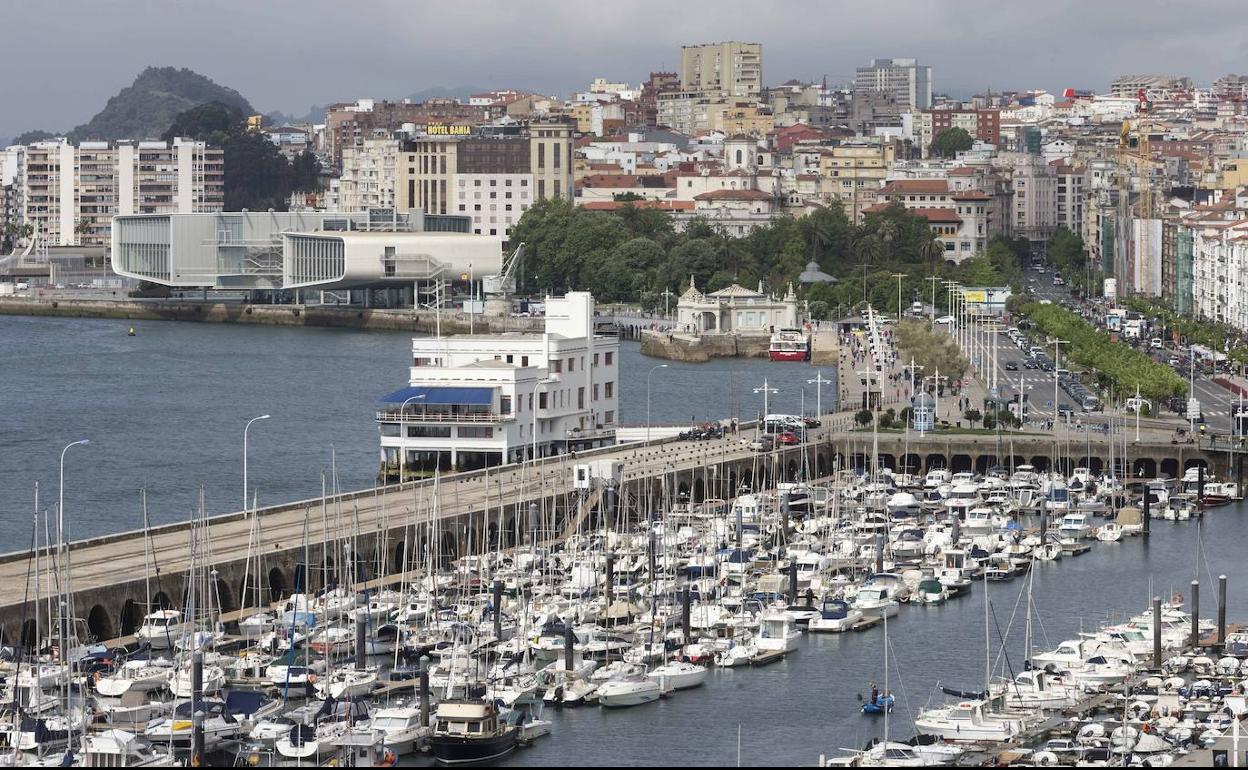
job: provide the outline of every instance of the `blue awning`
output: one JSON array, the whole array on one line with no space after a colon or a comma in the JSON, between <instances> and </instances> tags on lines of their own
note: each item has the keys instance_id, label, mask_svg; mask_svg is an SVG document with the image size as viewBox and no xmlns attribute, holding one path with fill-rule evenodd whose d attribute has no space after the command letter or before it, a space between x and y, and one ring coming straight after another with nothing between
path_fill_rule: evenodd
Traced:
<instances>
[{"instance_id":1,"label":"blue awning","mask_svg":"<svg viewBox=\"0 0 1248 770\"><path fill-rule=\"evenodd\" d=\"M411 402L412 407L420 404L461 405L490 405L493 401L493 388L483 387L454 387L416 386L404 388L382 397L382 403L400 405L416 396L424 396Z\"/></svg>"}]
</instances>

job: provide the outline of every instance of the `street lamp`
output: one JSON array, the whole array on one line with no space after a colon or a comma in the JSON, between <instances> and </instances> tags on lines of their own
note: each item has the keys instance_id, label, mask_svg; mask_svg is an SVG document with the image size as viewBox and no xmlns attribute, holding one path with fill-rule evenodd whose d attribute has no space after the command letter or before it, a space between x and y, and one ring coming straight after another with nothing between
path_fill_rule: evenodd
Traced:
<instances>
[{"instance_id":1,"label":"street lamp","mask_svg":"<svg viewBox=\"0 0 1248 770\"><path fill-rule=\"evenodd\" d=\"M821 422L822 418L821 398L822 388L823 384L830 384L834 381L822 378L822 370L819 368L816 378L807 380L807 384L815 384L817 387L817 399L816 416Z\"/></svg>"},{"instance_id":2,"label":"street lamp","mask_svg":"<svg viewBox=\"0 0 1248 770\"><path fill-rule=\"evenodd\" d=\"M266 414L253 418L247 422L244 429L243 444L243 511L247 511L249 505L248 482L248 431L252 424L257 421L269 419L271 415Z\"/></svg>"},{"instance_id":3,"label":"street lamp","mask_svg":"<svg viewBox=\"0 0 1248 770\"><path fill-rule=\"evenodd\" d=\"M648 444L651 438L650 432L651 418L651 376L658 368L668 368L669 364L660 364L651 368L647 375L647 385L646 390L647 394L646 403L646 441Z\"/></svg>"},{"instance_id":4,"label":"street lamp","mask_svg":"<svg viewBox=\"0 0 1248 770\"><path fill-rule=\"evenodd\" d=\"M902 279L906 277L909 274L899 273L893 273L892 276L897 279L898 289L898 305L897 316L899 324L902 319Z\"/></svg>"},{"instance_id":5,"label":"street lamp","mask_svg":"<svg viewBox=\"0 0 1248 770\"><path fill-rule=\"evenodd\" d=\"M58 535L58 555L57 568L65 570L65 588L67 596L72 596L68 588L70 573L66 560L66 537L64 523L64 507L63 503L64 487L64 470L65 456L69 449L75 446L89 444L90 440L84 439L70 443L63 448L60 459L60 466L57 531ZM68 646L68 635L65 612L62 608L61 619L62 634L65 638L64 644Z\"/></svg>"},{"instance_id":6,"label":"street lamp","mask_svg":"<svg viewBox=\"0 0 1248 770\"><path fill-rule=\"evenodd\" d=\"M406 398L400 408L400 437L399 448L400 452L399 485L403 483L404 479L406 448L407 429L406 424L407 406L410 402L426 398L427 393L423 393Z\"/></svg>"},{"instance_id":7,"label":"street lamp","mask_svg":"<svg viewBox=\"0 0 1248 770\"><path fill-rule=\"evenodd\" d=\"M1069 341L1054 337L1048 341L1055 346L1054 371L1053 375L1054 379L1054 398L1053 402L1054 414L1054 426L1057 426L1059 415L1059 395L1060 347L1061 344L1069 344Z\"/></svg>"},{"instance_id":8,"label":"street lamp","mask_svg":"<svg viewBox=\"0 0 1248 770\"><path fill-rule=\"evenodd\" d=\"M769 413L769 394L778 393L778 389L770 386L766 377L762 386L753 388L753 393L757 394L762 393L764 397L763 425L760 425L760 432L764 432L766 418Z\"/></svg>"}]
</instances>

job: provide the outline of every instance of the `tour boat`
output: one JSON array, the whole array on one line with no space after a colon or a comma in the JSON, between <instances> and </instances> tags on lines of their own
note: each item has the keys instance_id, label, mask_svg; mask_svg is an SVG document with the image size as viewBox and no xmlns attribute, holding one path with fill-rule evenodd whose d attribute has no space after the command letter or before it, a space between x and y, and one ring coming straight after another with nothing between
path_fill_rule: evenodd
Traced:
<instances>
[{"instance_id":1,"label":"tour boat","mask_svg":"<svg viewBox=\"0 0 1248 770\"><path fill-rule=\"evenodd\" d=\"M783 328L774 332L770 339L769 356L771 361L807 361L810 357L809 337L801 329Z\"/></svg>"}]
</instances>

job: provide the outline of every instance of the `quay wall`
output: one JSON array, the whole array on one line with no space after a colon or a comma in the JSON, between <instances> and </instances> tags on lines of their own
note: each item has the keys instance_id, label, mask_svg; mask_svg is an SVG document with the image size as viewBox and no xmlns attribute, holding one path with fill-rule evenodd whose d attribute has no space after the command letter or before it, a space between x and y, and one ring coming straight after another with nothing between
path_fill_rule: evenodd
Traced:
<instances>
[{"instance_id":1,"label":"quay wall","mask_svg":"<svg viewBox=\"0 0 1248 770\"><path fill-rule=\"evenodd\" d=\"M770 343L770 335L715 334L695 336L649 330L642 330L640 338L642 343L641 348L643 355L677 361L700 363L714 358L735 357L767 357Z\"/></svg>"},{"instance_id":2,"label":"quay wall","mask_svg":"<svg viewBox=\"0 0 1248 770\"><path fill-rule=\"evenodd\" d=\"M347 583L398 579L406 554L424 554L431 545L448 559L523 543L531 537L530 504L540 506L542 540L556 541L604 516L611 522L622 511L658 511L673 498L697 503L709 497L730 498L742 483L769 489L778 481L796 480L805 468L806 478L826 478L838 469L871 467L871 433L847 430L847 414L825 418L833 430L818 430L808 443L761 455L750 451L733 435L720 442L661 441L593 450L547 460L545 480L524 484L517 465L450 475L440 479L437 525L428 513L434 482L426 481L347 493L324 502L317 498L263 509L256 513L263 538L260 574L248 562L247 513L234 513L210 518L209 527L219 606L225 613L254 605L257 589L264 603L286 596L300 584L315 590L332 580ZM148 593L144 532L132 531L76 542L71 547L74 616L84 619L95 638L108 639L131 633L142 618ZM984 471L996 464L1031 464L1042 470L1053 467L1054 437L1040 434L1015 434L1007 444L991 436L956 434L923 437L880 434L879 466L918 472L938 468ZM1204 465L1221 479L1242 480L1244 453L1213 447L1155 442L1128 445L1117 470L1126 478L1179 477L1189 466ZM11 643L28 642L33 634L33 600L30 550L0 554L0 634ZM148 533L158 571L150 575L150 590L157 603L183 605L188 558L189 523L153 527ZM580 495L570 486L573 464L595 457L610 457L624 461L624 478L615 494ZM1079 465L1101 472L1109 454L1106 436L1060 442L1057 466L1067 473ZM352 531L355 568L333 563L344 558L337 541ZM328 520L336 515L360 522L358 528ZM42 555L44 572L50 560Z\"/></svg>"},{"instance_id":3,"label":"quay wall","mask_svg":"<svg viewBox=\"0 0 1248 770\"><path fill-rule=\"evenodd\" d=\"M0 315L11 315L179 321L398 331L432 333L437 328L439 320L433 311L404 309L379 309L310 305L264 305L237 303L126 299L122 300L8 297L0 299ZM511 331L542 331L543 318L482 316L471 319L460 312L442 311L440 320L443 334L465 334L472 330L491 333Z\"/></svg>"}]
</instances>

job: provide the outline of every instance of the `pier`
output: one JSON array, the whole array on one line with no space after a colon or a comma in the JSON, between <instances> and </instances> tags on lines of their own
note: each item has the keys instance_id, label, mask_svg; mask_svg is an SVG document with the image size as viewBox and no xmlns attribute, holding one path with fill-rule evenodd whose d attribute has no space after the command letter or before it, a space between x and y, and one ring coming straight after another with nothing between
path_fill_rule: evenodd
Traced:
<instances>
[{"instance_id":1,"label":"pier","mask_svg":"<svg viewBox=\"0 0 1248 770\"><path fill-rule=\"evenodd\" d=\"M252 531L251 513L238 512L211 517L206 531L222 612L241 610L239 598L260 592L274 601L300 586L316 589L326 580L307 575L321 566L356 583L400 572L407 553L423 553L428 546L447 559L544 540L564 538L607 517L617 525L644 518L665 499L700 503L710 498L729 499L742 484L765 489L783 481L826 478L839 469L871 468L872 432L853 429L850 412L824 417L823 427L810 431L804 443L763 453L751 450L752 425L713 441L660 441L611 447L404 484L342 493L255 510L264 575L247 568ZM150 528L146 555L144 531L133 531L71 543L72 616L85 620L93 637L106 640L131 633L142 620L149 588L155 604L179 606L185 593L184 579L189 565L189 522ZM1086 466L1097 472L1107 467L1109 435L1015 433L996 436L956 433L918 434L879 433L879 465L915 473L942 466L955 471L1030 464L1040 469ZM1186 468L1203 464L1213 472L1236 477L1242 472L1242 452L1209 445L1176 444L1151 433L1148 441L1130 444L1114 464L1132 476L1181 475ZM30 550L0 555L0 630L10 642L30 641L37 587L46 598L51 585L51 554L41 553L38 573ZM611 489L575 490L572 483L575 466L592 460L620 462L623 474ZM356 569L340 572L331 545L351 537Z\"/></svg>"}]
</instances>

